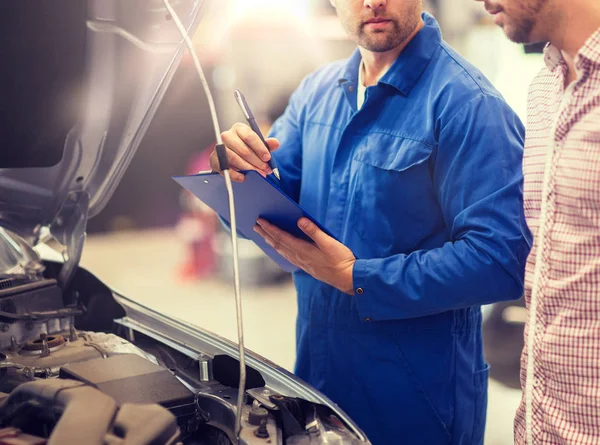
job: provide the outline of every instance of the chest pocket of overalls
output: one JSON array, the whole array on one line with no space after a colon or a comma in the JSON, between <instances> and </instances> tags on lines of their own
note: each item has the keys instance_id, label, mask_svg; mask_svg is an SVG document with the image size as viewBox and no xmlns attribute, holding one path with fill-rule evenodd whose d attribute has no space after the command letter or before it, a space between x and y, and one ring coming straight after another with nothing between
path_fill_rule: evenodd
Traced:
<instances>
[{"instance_id":1,"label":"chest pocket of overalls","mask_svg":"<svg viewBox=\"0 0 600 445\"><path fill-rule=\"evenodd\" d=\"M417 141L388 135L370 134L354 154L351 184L350 213L353 230L364 240L373 243L380 254L407 252L413 250L420 239L426 236L431 229L431 218L435 213L432 209L435 199L428 161L432 154L433 147Z\"/></svg>"}]
</instances>

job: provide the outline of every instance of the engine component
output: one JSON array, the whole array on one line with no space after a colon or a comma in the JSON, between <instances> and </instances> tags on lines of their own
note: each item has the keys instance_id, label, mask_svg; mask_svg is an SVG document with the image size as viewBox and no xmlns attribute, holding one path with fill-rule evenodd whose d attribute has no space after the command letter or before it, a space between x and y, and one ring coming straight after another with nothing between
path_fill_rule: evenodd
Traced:
<instances>
[{"instance_id":1,"label":"engine component","mask_svg":"<svg viewBox=\"0 0 600 445\"><path fill-rule=\"evenodd\" d=\"M240 443L246 445L261 445L266 443L270 443L274 445L283 445L284 442L281 429L278 427L277 422L274 416L270 415L261 420L258 427L250 424L249 419L251 410L249 406L244 407L243 416L242 429L240 435Z\"/></svg>"},{"instance_id":2,"label":"engine component","mask_svg":"<svg viewBox=\"0 0 600 445\"><path fill-rule=\"evenodd\" d=\"M306 405L304 412L306 422L305 431L301 433L288 438L285 445L310 445L315 444L348 445L358 445L362 443L357 437L350 433L341 421L326 408L315 405Z\"/></svg>"},{"instance_id":3,"label":"engine component","mask_svg":"<svg viewBox=\"0 0 600 445\"><path fill-rule=\"evenodd\" d=\"M266 409L258 407L252 407L248 417L248 422L252 425L256 426L260 426L263 421L266 421L267 418L269 413Z\"/></svg>"},{"instance_id":4,"label":"engine component","mask_svg":"<svg viewBox=\"0 0 600 445\"><path fill-rule=\"evenodd\" d=\"M143 405L123 404L120 408L114 399L94 388L77 381L54 379L27 383L18 387L0 407L0 424L4 427L13 427L36 436L47 427L51 430L47 445L105 444L114 445L125 443L132 445L146 445L154 443L173 445L179 441L180 433L175 417L165 409L157 405ZM26 443L22 441L14 444Z\"/></svg>"},{"instance_id":5,"label":"engine component","mask_svg":"<svg viewBox=\"0 0 600 445\"><path fill-rule=\"evenodd\" d=\"M62 292L54 279L33 279L21 276L14 276L12 277L3 279L0 292L0 315L11 320L37 313L55 310L64 306L62 299Z\"/></svg>"},{"instance_id":6,"label":"engine component","mask_svg":"<svg viewBox=\"0 0 600 445\"><path fill-rule=\"evenodd\" d=\"M149 444L158 443L168 445L173 445L177 443L180 435L178 427L173 415L166 417L167 411L157 405L142 405L124 404L119 411L113 427L113 432L105 437L104 445L121 445L125 443L140 444Z\"/></svg>"},{"instance_id":7,"label":"engine component","mask_svg":"<svg viewBox=\"0 0 600 445\"><path fill-rule=\"evenodd\" d=\"M195 395L184 385L167 369L153 363L137 355L127 354L104 359L97 359L63 366L60 371L60 378L77 380L93 386L114 399L119 404L131 403L142 404L158 404L170 410L177 418L179 424L186 433L198 427L200 415L195 400Z\"/></svg>"},{"instance_id":8,"label":"engine component","mask_svg":"<svg viewBox=\"0 0 600 445\"><path fill-rule=\"evenodd\" d=\"M264 387L260 388L249 389L246 391L248 395L250 395L254 400L262 405L266 408L270 410L278 410L278 406L271 402L270 397L275 394L268 388Z\"/></svg>"},{"instance_id":9,"label":"engine component","mask_svg":"<svg viewBox=\"0 0 600 445\"><path fill-rule=\"evenodd\" d=\"M216 442L210 441L210 445L215 444L264 445L268 444L275 445L284 445L281 427L277 421L277 414L269 412L262 422L266 422L266 431L269 443L264 438L260 438L255 434L258 429L257 425L252 425L249 421L252 409L261 408L258 406L244 405L242 413L242 428L239 438L235 436L236 416L236 401L237 389L218 384L214 384L209 387L204 387L197 395L198 404L201 410L209 414L207 425L224 432L228 440ZM260 434L265 434L263 427Z\"/></svg>"},{"instance_id":10,"label":"engine component","mask_svg":"<svg viewBox=\"0 0 600 445\"><path fill-rule=\"evenodd\" d=\"M255 436L262 439L266 439L270 437L267 428L267 421L266 419L261 422L261 423L259 427L255 430Z\"/></svg>"},{"instance_id":11,"label":"engine component","mask_svg":"<svg viewBox=\"0 0 600 445\"><path fill-rule=\"evenodd\" d=\"M208 382L214 379L213 368L213 358L205 354L201 354L198 358L199 368L199 375L200 381L204 382Z\"/></svg>"},{"instance_id":12,"label":"engine component","mask_svg":"<svg viewBox=\"0 0 600 445\"><path fill-rule=\"evenodd\" d=\"M23 352L30 352L37 353L40 355L49 355L51 351L53 352L66 343L66 339L61 335L54 335L48 336L48 334L42 333L39 339L28 341L26 341L23 347Z\"/></svg>"},{"instance_id":13,"label":"engine component","mask_svg":"<svg viewBox=\"0 0 600 445\"><path fill-rule=\"evenodd\" d=\"M76 363L94 359L110 357L125 354L135 354L153 363L157 363L156 359L128 341L113 334L82 332L76 333L73 328L69 333L53 335L41 334L37 340L28 340L22 346L16 343L2 352L4 356L0 362L0 368L15 368L19 370L29 378L38 377L48 378L58 376L60 367L72 363ZM67 340L75 337L74 341Z\"/></svg>"},{"instance_id":14,"label":"engine component","mask_svg":"<svg viewBox=\"0 0 600 445\"><path fill-rule=\"evenodd\" d=\"M301 403L298 399L286 397L279 395L272 395L270 398L271 402L275 404L279 409L279 413L283 427L283 432L286 439L293 436L301 435L306 433L303 426L306 422L304 416Z\"/></svg>"},{"instance_id":15,"label":"engine component","mask_svg":"<svg viewBox=\"0 0 600 445\"><path fill-rule=\"evenodd\" d=\"M74 317L83 314L83 308L64 306L62 291L54 279L31 278L26 276L14 275L0 280L0 348L8 348L17 344L21 345L29 340L36 339L42 334L51 335L69 331L73 325Z\"/></svg>"}]
</instances>

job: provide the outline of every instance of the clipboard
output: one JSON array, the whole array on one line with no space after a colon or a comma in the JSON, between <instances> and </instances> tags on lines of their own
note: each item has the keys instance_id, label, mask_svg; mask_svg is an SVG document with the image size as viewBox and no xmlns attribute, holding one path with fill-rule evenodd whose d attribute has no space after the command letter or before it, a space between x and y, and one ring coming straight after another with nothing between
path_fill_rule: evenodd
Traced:
<instances>
[{"instance_id":1,"label":"clipboard","mask_svg":"<svg viewBox=\"0 0 600 445\"><path fill-rule=\"evenodd\" d=\"M299 269L289 262L270 246L266 242L253 228L258 218L263 218L283 230L298 238L311 242L310 238L299 229L297 222L302 216L309 219L328 235L334 236L278 187L254 171L241 172L247 177L243 183L232 182L235 200L236 216L238 233L245 238L250 239L285 271L292 272ZM212 209L226 222L230 224L229 206L227 193L224 178L218 173L208 172L194 175L173 177L174 180Z\"/></svg>"}]
</instances>

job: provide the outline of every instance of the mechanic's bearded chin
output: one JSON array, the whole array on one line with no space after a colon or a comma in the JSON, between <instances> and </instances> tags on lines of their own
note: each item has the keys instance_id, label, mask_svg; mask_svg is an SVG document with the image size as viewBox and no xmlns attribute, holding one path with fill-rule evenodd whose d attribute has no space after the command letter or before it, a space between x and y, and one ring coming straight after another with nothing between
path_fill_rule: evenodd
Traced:
<instances>
[{"instance_id":1,"label":"mechanic's bearded chin","mask_svg":"<svg viewBox=\"0 0 600 445\"><path fill-rule=\"evenodd\" d=\"M366 23L361 24L358 33L357 43L362 47L373 52L386 52L391 50L398 46L404 39L401 32L400 27L397 21L393 20L391 23L394 28L390 32L376 30L370 33L365 29L367 25Z\"/></svg>"},{"instance_id":2,"label":"mechanic's bearded chin","mask_svg":"<svg viewBox=\"0 0 600 445\"><path fill-rule=\"evenodd\" d=\"M341 22L343 27L348 35L353 40L361 47L369 51L379 53L390 51L396 48L408 39L419 25L421 18L422 4L418 2L408 8L400 14L390 15L385 8L379 8L368 14L360 17L352 16L349 11L341 8L336 8L337 15ZM370 31L367 27L367 21L375 18L379 18L390 20L392 25L386 30L376 30Z\"/></svg>"}]
</instances>

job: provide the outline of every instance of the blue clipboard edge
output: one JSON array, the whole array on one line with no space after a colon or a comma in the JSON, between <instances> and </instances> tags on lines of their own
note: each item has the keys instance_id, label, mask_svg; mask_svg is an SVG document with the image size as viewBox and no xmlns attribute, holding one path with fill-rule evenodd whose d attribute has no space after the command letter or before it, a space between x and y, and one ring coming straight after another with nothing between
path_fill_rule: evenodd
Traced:
<instances>
[{"instance_id":1,"label":"blue clipboard edge","mask_svg":"<svg viewBox=\"0 0 600 445\"><path fill-rule=\"evenodd\" d=\"M284 198L299 211L302 215L310 220L325 233L335 239L338 239L332 234L322 225L308 212L286 194L274 183L268 180L255 171L241 171L246 175L253 175L255 180L259 179L277 191L282 198ZM292 272L298 269L298 268L286 260L265 242L260 243L253 239L254 235L258 236L253 230L251 234L246 234L238 226L238 232L245 238L252 241L282 268L288 272ZM193 175L185 175L172 177L180 186L196 196L202 201L202 199L182 184L179 180L192 178L213 177L220 176L217 172L210 171L201 171ZM225 223L229 223L229 213L224 214L220 214L218 210L207 204ZM310 242L313 241L298 228L293 235ZM267 216L265 219L270 220Z\"/></svg>"}]
</instances>

